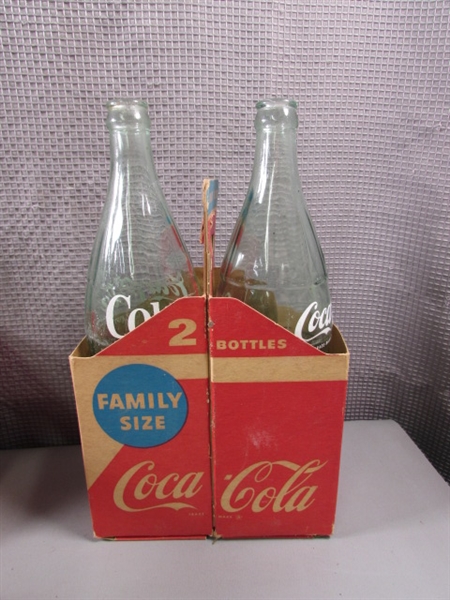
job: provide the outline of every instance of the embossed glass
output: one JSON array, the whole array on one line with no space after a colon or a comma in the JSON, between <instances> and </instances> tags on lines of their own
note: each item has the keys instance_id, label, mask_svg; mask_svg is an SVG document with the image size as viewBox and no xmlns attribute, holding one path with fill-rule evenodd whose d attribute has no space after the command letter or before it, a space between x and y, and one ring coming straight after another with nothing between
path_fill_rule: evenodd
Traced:
<instances>
[{"instance_id":1,"label":"embossed glass","mask_svg":"<svg viewBox=\"0 0 450 600\"><path fill-rule=\"evenodd\" d=\"M157 177L152 154L150 136L150 125L147 104L140 100L113 100L107 104L107 125L110 136L111 162L108 190L90 261L85 303L85 329L92 353L97 353L180 297L199 294L199 289L190 257L172 217Z\"/></svg>"},{"instance_id":2,"label":"embossed glass","mask_svg":"<svg viewBox=\"0 0 450 600\"><path fill-rule=\"evenodd\" d=\"M221 268L217 295L234 297L239 299L281 325L305 341L319 348L325 347L331 339L332 323L331 307L324 256L304 200L298 171L296 138L298 123L296 102L282 99L271 99L258 102L255 123L257 136L253 171L247 195L226 252Z\"/></svg>"}]
</instances>

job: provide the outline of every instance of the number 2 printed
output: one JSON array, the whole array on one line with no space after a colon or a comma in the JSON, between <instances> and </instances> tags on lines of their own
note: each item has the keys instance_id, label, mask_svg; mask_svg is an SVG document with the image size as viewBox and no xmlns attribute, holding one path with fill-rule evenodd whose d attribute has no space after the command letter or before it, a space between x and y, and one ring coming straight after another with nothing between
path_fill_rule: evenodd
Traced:
<instances>
[{"instance_id":1,"label":"number 2 printed","mask_svg":"<svg viewBox=\"0 0 450 600\"><path fill-rule=\"evenodd\" d=\"M176 319L170 322L167 326L171 329L182 329L169 340L169 346L193 346L197 344L197 340L196 337L189 337L197 330L197 325L195 321L191 319L179 318L181 319Z\"/></svg>"}]
</instances>

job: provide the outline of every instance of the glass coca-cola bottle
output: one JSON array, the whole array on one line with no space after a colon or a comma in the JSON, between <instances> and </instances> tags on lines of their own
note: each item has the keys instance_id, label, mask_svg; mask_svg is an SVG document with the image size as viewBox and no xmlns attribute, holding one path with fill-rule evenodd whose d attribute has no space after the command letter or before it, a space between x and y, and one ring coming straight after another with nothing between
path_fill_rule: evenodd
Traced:
<instances>
[{"instance_id":1,"label":"glass coca-cola bottle","mask_svg":"<svg viewBox=\"0 0 450 600\"><path fill-rule=\"evenodd\" d=\"M107 125L110 135L111 163L109 184L100 224L93 248L89 269L85 303L85 331L93 355L103 349L180 297L199 294L199 290L190 257L174 222L159 183L153 162L147 104L139 99L113 100L107 104Z\"/></svg>"},{"instance_id":2,"label":"glass coca-cola bottle","mask_svg":"<svg viewBox=\"0 0 450 600\"><path fill-rule=\"evenodd\" d=\"M298 122L296 102L277 98L258 102L255 122L256 132L256 147L253 171L247 195L226 252L221 268L217 295L237 298L284 327L303 340L319 348L324 348L331 340L332 324L331 306L324 257L303 197L298 170L296 137Z\"/></svg>"}]
</instances>

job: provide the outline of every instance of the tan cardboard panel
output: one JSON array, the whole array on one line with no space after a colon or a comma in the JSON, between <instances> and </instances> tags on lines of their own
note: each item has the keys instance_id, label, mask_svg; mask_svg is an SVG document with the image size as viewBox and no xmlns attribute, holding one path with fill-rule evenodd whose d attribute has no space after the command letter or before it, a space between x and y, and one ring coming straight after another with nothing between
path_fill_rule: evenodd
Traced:
<instances>
[{"instance_id":1,"label":"tan cardboard panel","mask_svg":"<svg viewBox=\"0 0 450 600\"><path fill-rule=\"evenodd\" d=\"M87 486L89 489L123 446L109 437L100 427L92 410L92 400L95 389L100 380L112 370L126 364L148 364L165 370L178 379L203 379L208 377L207 354L143 356L104 356L82 357L84 340L74 352L70 358L70 362L74 384L85 466Z\"/></svg>"},{"instance_id":2,"label":"tan cardboard panel","mask_svg":"<svg viewBox=\"0 0 450 600\"><path fill-rule=\"evenodd\" d=\"M228 358L214 358L211 362L211 380L216 383L278 382L309 381L345 381L348 377L348 370L349 356L345 355L336 355L289 357L250 357Z\"/></svg>"},{"instance_id":3,"label":"tan cardboard panel","mask_svg":"<svg viewBox=\"0 0 450 600\"><path fill-rule=\"evenodd\" d=\"M88 490L104 469L119 451L122 445L109 437L98 424L92 410L92 398L96 385L109 370L98 372L98 363L102 364L102 361L76 358L77 348L70 359L79 422L85 468L87 486Z\"/></svg>"},{"instance_id":4,"label":"tan cardboard panel","mask_svg":"<svg viewBox=\"0 0 450 600\"><path fill-rule=\"evenodd\" d=\"M207 354L175 354L171 355L107 356L81 357L77 355L78 347L70 357L71 363L83 363L83 377L87 377L90 373L99 380L111 370L125 364L148 364L162 369L168 372L177 379L197 379L208 378L208 358Z\"/></svg>"}]
</instances>

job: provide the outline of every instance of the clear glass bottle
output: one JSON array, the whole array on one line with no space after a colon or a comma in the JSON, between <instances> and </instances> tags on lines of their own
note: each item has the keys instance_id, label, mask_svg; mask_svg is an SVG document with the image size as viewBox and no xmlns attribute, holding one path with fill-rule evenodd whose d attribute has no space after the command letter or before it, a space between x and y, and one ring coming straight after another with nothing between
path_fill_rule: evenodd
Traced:
<instances>
[{"instance_id":1,"label":"clear glass bottle","mask_svg":"<svg viewBox=\"0 0 450 600\"><path fill-rule=\"evenodd\" d=\"M91 351L95 354L115 341L180 297L200 294L191 260L171 215L157 177L153 161L150 137L150 125L147 104L142 100L127 99L110 101L107 105L107 125L110 135L111 163L108 191L90 261L85 303L85 328Z\"/></svg>"},{"instance_id":2,"label":"clear glass bottle","mask_svg":"<svg viewBox=\"0 0 450 600\"><path fill-rule=\"evenodd\" d=\"M295 101L275 98L258 102L255 124L257 134L254 166L248 192L225 255L221 268L217 295L237 298L284 327L302 339L318 348L324 348L331 339L332 323L331 306L324 257L302 194L297 161L296 131L298 126L297 105Z\"/></svg>"}]
</instances>

